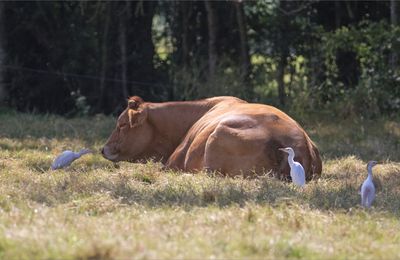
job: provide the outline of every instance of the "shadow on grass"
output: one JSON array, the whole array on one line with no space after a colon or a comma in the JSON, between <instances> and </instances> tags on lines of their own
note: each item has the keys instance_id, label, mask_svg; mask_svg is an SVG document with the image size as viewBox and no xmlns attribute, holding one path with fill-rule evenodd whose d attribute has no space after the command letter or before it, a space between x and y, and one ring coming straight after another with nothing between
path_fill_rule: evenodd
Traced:
<instances>
[{"instance_id":1,"label":"shadow on grass","mask_svg":"<svg viewBox=\"0 0 400 260\"><path fill-rule=\"evenodd\" d=\"M359 208L360 200L357 188L351 185L332 187L321 185L317 182L312 182L304 189L267 177L251 180L216 177L178 176L174 174L164 177L154 176L150 173L130 174L121 173L119 169L110 169L111 178L99 178L85 173L72 171L65 174L55 174L49 181L45 174L41 174L39 179L33 182L27 179L20 181L25 193L16 196L21 200L29 200L52 207L67 204L89 203L89 206L83 206L79 208L98 214L114 211L123 206L141 205L152 208L173 207L181 207L186 210L190 210L195 207L204 207L213 206L222 208L233 205L244 206L249 203L277 207L284 205L299 205L323 211L349 211L353 208ZM377 195L373 210L377 211L388 212L396 216L400 216L400 190L392 186ZM105 211L104 205L108 205Z\"/></svg>"},{"instance_id":2,"label":"shadow on grass","mask_svg":"<svg viewBox=\"0 0 400 260\"><path fill-rule=\"evenodd\" d=\"M199 189L189 185L175 186L166 186L162 188L151 191L144 191L122 183L110 191L112 195L128 205L137 204L153 207L176 206L185 208L214 206L223 207L234 205L244 206L249 203L277 206L295 204L308 206L312 209L317 209L323 211L331 211L342 210L347 211L360 206L360 196L356 187L351 186L334 189L315 187L303 190L286 183L275 183L266 181L260 185L257 190L249 190L241 185L233 183L226 183L224 179L222 186L204 186ZM396 216L400 215L400 200L400 193L396 192L388 192L385 194L378 194L374 205L374 210L389 212ZM387 201L393 201L388 204Z\"/></svg>"},{"instance_id":3,"label":"shadow on grass","mask_svg":"<svg viewBox=\"0 0 400 260\"><path fill-rule=\"evenodd\" d=\"M44 137L38 138L28 137L23 138L0 138L0 150L12 152L19 152L24 151L37 152L35 151L44 152L48 152L54 150L67 149L78 150L84 147L93 149L93 146L96 144L105 142L105 140L96 140L96 143L92 140L86 140L81 138L69 139L71 138L57 139L51 139Z\"/></svg>"},{"instance_id":4,"label":"shadow on grass","mask_svg":"<svg viewBox=\"0 0 400 260\"><path fill-rule=\"evenodd\" d=\"M373 160L382 160L389 159L393 161L400 161L400 124L394 120L382 118L373 120L366 120L358 118L354 118L340 121L330 120L324 119L318 120L317 124L308 125L310 137L317 143L321 153L325 159L332 159L354 155L365 161Z\"/></svg>"},{"instance_id":5,"label":"shadow on grass","mask_svg":"<svg viewBox=\"0 0 400 260\"><path fill-rule=\"evenodd\" d=\"M98 115L90 117L81 117L69 119L61 116L20 113L14 113L10 114L0 114L0 119L2 123L0 127L1 138L2 137L18 140L19 139L24 139L28 137L34 139L47 138L64 139L68 138L73 139L80 139L92 142L101 139L106 139L114 128L116 119L112 117L102 115Z\"/></svg>"},{"instance_id":6,"label":"shadow on grass","mask_svg":"<svg viewBox=\"0 0 400 260\"><path fill-rule=\"evenodd\" d=\"M304 190L290 184L266 177L254 180L248 180L217 177L210 178L206 177L197 179L193 176L184 177L170 176L163 178L144 173L134 174L120 174L119 170L110 168L109 173L114 176L109 179L101 178L79 171L69 171L64 174L54 173L50 181L46 177L47 173L40 174L38 179L34 181L28 179L20 180L19 184L24 191L22 195L14 194L22 201L30 200L51 207L55 207L65 204L80 204L90 202L90 206L80 206L81 210L101 214L114 211L121 207L139 205L152 208L173 207L179 207L189 210L195 207L206 207L211 206L223 208L234 205L244 206L247 204L270 205L274 207L279 207L283 205L296 205L323 211L341 211L348 212L354 208L359 208L360 198L356 185L345 185L334 187L326 186L316 182L311 182ZM395 216L400 216L400 188L393 184L386 187L382 192L378 193L374 205L373 211L387 212ZM100 196L102 199L92 199ZM108 205L106 211L103 205Z\"/></svg>"}]
</instances>

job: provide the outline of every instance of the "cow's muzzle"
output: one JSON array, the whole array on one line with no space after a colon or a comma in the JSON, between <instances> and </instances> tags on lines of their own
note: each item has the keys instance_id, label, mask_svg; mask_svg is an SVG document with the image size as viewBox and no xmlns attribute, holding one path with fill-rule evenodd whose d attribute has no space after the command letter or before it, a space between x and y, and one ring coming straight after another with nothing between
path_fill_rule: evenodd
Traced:
<instances>
[{"instance_id":1,"label":"cow's muzzle","mask_svg":"<svg viewBox=\"0 0 400 260\"><path fill-rule=\"evenodd\" d=\"M104 158L109 160L112 161L116 161L116 160L118 156L118 154L110 152L112 151L109 150L111 150L108 146L105 146L101 149L101 153Z\"/></svg>"}]
</instances>

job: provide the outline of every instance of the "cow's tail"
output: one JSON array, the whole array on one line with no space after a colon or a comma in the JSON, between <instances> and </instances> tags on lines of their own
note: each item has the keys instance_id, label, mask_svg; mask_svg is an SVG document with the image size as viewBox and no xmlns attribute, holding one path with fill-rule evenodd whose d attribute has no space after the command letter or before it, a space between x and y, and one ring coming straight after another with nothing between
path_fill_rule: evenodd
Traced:
<instances>
[{"instance_id":1,"label":"cow's tail","mask_svg":"<svg viewBox=\"0 0 400 260\"><path fill-rule=\"evenodd\" d=\"M306 140L309 153L310 157L309 166L308 172L309 170L309 174L305 175L308 181L312 179L317 179L321 176L322 170L322 162L319 151L317 147L314 142L310 139L308 135L304 132L304 135Z\"/></svg>"}]
</instances>

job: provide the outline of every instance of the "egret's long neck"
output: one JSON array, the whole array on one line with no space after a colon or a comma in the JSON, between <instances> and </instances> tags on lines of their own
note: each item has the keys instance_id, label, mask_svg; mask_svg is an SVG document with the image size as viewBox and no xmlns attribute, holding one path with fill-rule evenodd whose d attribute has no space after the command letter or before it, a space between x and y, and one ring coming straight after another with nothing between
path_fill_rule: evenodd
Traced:
<instances>
[{"instance_id":1,"label":"egret's long neck","mask_svg":"<svg viewBox=\"0 0 400 260\"><path fill-rule=\"evenodd\" d=\"M288 162L290 166L293 166L294 162L294 153L293 152L289 152L288 158Z\"/></svg>"},{"instance_id":2,"label":"egret's long neck","mask_svg":"<svg viewBox=\"0 0 400 260\"><path fill-rule=\"evenodd\" d=\"M91 152L87 150L82 150L77 153L75 153L76 157L78 158L83 155Z\"/></svg>"},{"instance_id":3,"label":"egret's long neck","mask_svg":"<svg viewBox=\"0 0 400 260\"><path fill-rule=\"evenodd\" d=\"M370 166L367 167L368 175L368 179L372 179L373 178L372 173L372 167Z\"/></svg>"}]
</instances>

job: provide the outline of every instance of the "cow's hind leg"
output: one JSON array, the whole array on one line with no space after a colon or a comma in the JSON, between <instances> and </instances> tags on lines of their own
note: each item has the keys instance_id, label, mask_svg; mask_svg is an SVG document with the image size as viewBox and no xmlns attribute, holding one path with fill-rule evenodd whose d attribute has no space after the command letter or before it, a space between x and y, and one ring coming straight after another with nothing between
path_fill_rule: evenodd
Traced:
<instances>
[{"instance_id":1,"label":"cow's hind leg","mask_svg":"<svg viewBox=\"0 0 400 260\"><path fill-rule=\"evenodd\" d=\"M209 136L205 145L204 162L204 168L210 171L218 171L228 176L242 175L249 176L267 169L265 162L264 140L259 138L255 135L252 135L248 129L238 129L223 125L219 125ZM250 135L254 138L249 138Z\"/></svg>"}]
</instances>

